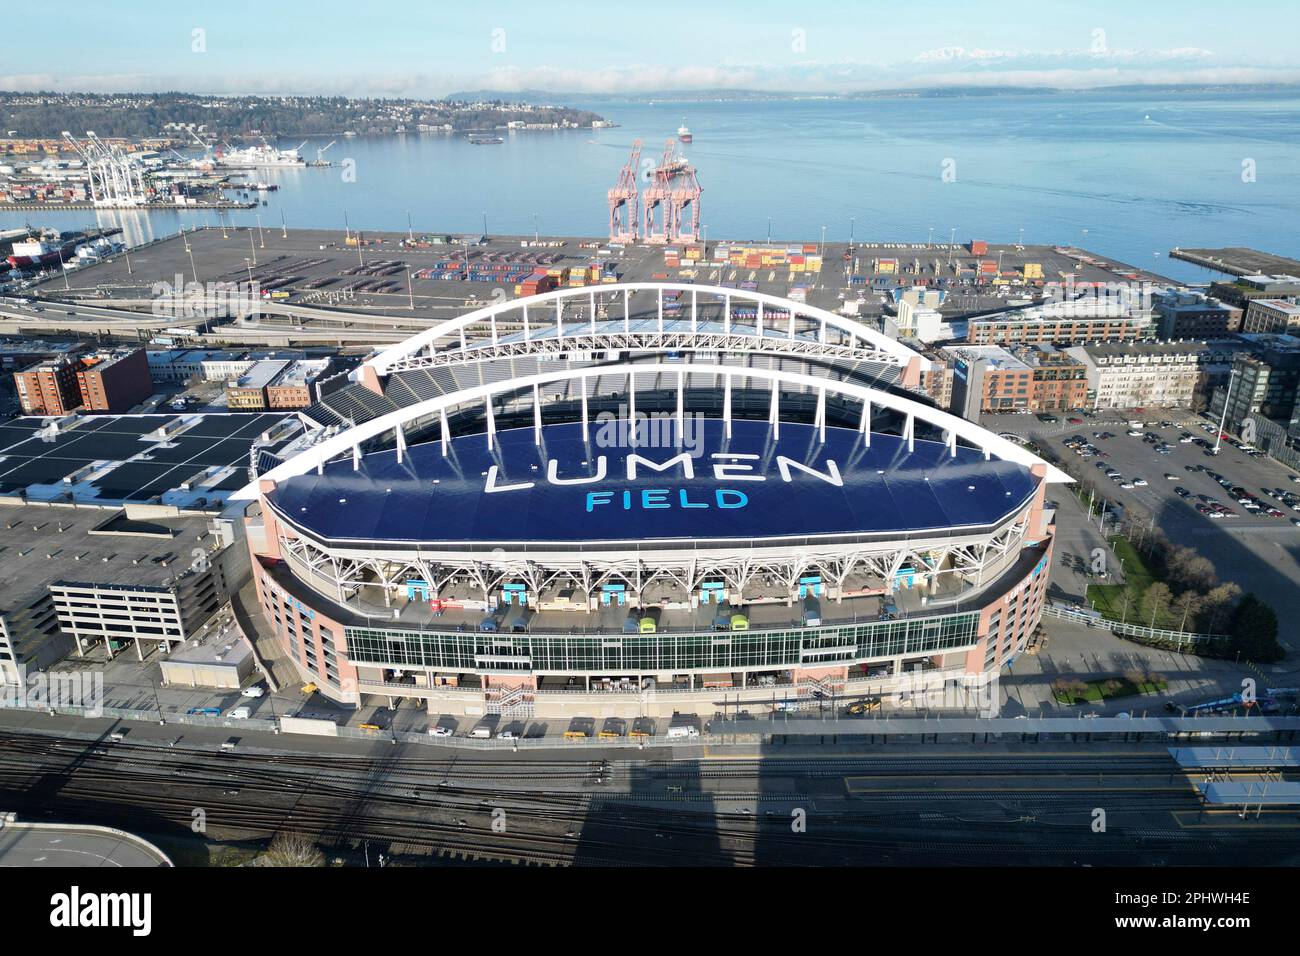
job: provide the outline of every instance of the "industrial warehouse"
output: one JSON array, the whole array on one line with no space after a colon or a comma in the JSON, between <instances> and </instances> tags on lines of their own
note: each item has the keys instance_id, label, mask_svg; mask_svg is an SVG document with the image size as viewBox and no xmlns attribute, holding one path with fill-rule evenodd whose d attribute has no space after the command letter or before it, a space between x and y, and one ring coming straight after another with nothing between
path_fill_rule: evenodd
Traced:
<instances>
[{"instance_id":1,"label":"industrial warehouse","mask_svg":"<svg viewBox=\"0 0 1300 956\"><path fill-rule=\"evenodd\" d=\"M702 285L618 283L599 288L554 291L465 313L376 354L352 373L352 382L301 414L318 427L259 459L259 478L240 492L261 609L302 676L339 703L420 699L432 714L627 718L713 712L720 690L741 705L798 709L833 694L863 694L995 673L1022 651L1042 612L1055 529L1045 487L1069 478L1019 445L935 407L918 392L928 360L855 319L763 293Z\"/></svg>"}]
</instances>

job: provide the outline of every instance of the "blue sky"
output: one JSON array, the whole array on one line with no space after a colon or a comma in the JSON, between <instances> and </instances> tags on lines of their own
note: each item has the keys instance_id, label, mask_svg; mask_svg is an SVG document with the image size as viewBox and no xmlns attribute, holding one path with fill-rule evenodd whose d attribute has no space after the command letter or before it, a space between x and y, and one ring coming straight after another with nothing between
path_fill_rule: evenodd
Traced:
<instances>
[{"instance_id":1,"label":"blue sky","mask_svg":"<svg viewBox=\"0 0 1300 956\"><path fill-rule=\"evenodd\" d=\"M42 29L10 32L0 62L0 88L57 89L437 95L467 88L576 90L609 93L729 87L810 92L959 84L1101 86L1119 83L1300 82L1300 55L1294 53L1300 6L1291 0L1263 0L1233 14L1219 3L1136 0L1089 2L894 2L823 0L813 5L763 0L695 2L456 2L264 2L237 0L201 4L142 0L126 4L74 0L41 9ZM16 7L7 14L10 27L25 14Z\"/></svg>"}]
</instances>

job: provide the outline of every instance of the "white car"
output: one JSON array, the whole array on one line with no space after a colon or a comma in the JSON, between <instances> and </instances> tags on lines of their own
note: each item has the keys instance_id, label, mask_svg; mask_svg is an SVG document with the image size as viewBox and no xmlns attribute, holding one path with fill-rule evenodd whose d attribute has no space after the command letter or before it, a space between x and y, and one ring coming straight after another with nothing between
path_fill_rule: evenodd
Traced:
<instances>
[{"instance_id":1,"label":"white car","mask_svg":"<svg viewBox=\"0 0 1300 956\"><path fill-rule=\"evenodd\" d=\"M511 730L503 730L498 735L498 739L511 740L517 739L517 736L515 732Z\"/></svg>"},{"instance_id":2,"label":"white car","mask_svg":"<svg viewBox=\"0 0 1300 956\"><path fill-rule=\"evenodd\" d=\"M1120 484L1120 487L1124 489L1129 490L1133 489L1136 485L1132 482L1126 481Z\"/></svg>"},{"instance_id":3,"label":"white car","mask_svg":"<svg viewBox=\"0 0 1300 956\"><path fill-rule=\"evenodd\" d=\"M1178 480L1178 476L1174 474L1170 473L1165 473L1163 477L1167 480Z\"/></svg>"},{"instance_id":4,"label":"white car","mask_svg":"<svg viewBox=\"0 0 1300 956\"><path fill-rule=\"evenodd\" d=\"M428 729L428 735L435 737L451 737L455 734L451 728L443 726L433 726Z\"/></svg>"},{"instance_id":5,"label":"white car","mask_svg":"<svg viewBox=\"0 0 1300 956\"><path fill-rule=\"evenodd\" d=\"M1140 487L1144 487L1148 485L1148 483L1145 479L1141 478L1136 478L1132 481L1134 485Z\"/></svg>"},{"instance_id":6,"label":"white car","mask_svg":"<svg viewBox=\"0 0 1300 956\"><path fill-rule=\"evenodd\" d=\"M248 698L259 698L265 696L265 688L260 684L255 684L242 689L241 696Z\"/></svg>"}]
</instances>

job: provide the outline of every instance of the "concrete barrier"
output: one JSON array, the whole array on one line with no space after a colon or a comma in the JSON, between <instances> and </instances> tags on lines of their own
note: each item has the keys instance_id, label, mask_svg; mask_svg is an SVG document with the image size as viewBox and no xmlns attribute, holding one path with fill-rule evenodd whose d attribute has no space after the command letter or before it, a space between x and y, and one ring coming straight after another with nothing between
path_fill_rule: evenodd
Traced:
<instances>
[{"instance_id":1,"label":"concrete barrier","mask_svg":"<svg viewBox=\"0 0 1300 956\"><path fill-rule=\"evenodd\" d=\"M338 737L338 727L335 721L329 720L293 717L281 717L280 722L280 732L334 737Z\"/></svg>"}]
</instances>

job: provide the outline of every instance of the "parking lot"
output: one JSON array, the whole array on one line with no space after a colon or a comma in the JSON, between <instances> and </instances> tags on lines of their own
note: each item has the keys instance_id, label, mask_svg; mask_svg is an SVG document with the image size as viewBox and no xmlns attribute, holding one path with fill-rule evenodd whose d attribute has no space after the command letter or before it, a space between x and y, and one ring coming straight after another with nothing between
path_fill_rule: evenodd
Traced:
<instances>
[{"instance_id":1,"label":"parking lot","mask_svg":"<svg viewBox=\"0 0 1300 956\"><path fill-rule=\"evenodd\" d=\"M991 416L984 424L998 431L1027 436L1061 456L1074 456L1066 440L1081 436L1098 450L1082 464L1108 501L1141 507L1174 544L1193 548L1213 563L1220 579L1233 582L1273 604L1281 623L1280 638L1292 653L1300 649L1300 628L1293 623L1300 619L1300 529L1291 522L1300 512L1277 495L1277 489L1300 496L1300 484L1292 480L1296 473L1266 456L1251 457L1224 439L1217 456L1207 455L1204 445L1179 441L1184 432L1212 446L1214 422L1185 412L1108 410L1092 414L1077 425L1064 420L1050 424L1028 415ZM1246 508L1230 490L1240 488L1259 501L1259 509ZM1232 516L1216 517L1209 512L1209 498ZM1123 481L1108 480L1107 468L1118 472ZM1143 420L1140 428L1130 430L1129 421ZM1162 444L1169 446L1166 454L1155 450ZM1228 486L1221 485L1211 473L1221 476ZM1094 433L1110 433L1111 437L1097 438ZM1147 438L1148 432L1160 437L1155 442ZM1268 515L1269 507L1281 514Z\"/></svg>"}]
</instances>

